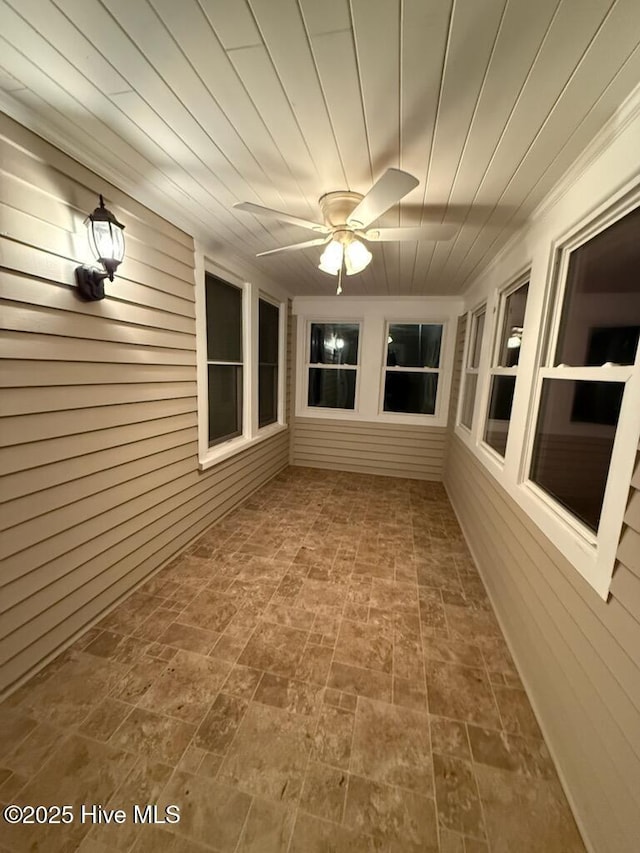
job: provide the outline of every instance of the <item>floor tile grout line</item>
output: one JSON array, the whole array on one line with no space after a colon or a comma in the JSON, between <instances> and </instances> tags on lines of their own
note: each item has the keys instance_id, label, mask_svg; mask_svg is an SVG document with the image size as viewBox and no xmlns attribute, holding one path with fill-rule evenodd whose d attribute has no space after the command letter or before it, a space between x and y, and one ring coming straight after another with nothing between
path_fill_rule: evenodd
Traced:
<instances>
[{"instance_id":1,"label":"floor tile grout line","mask_svg":"<svg viewBox=\"0 0 640 853\"><path fill-rule=\"evenodd\" d=\"M242 544L237 544L250 541L255 532L265 525L269 523L268 519L262 522L254 522L244 521L245 527L240 536L240 528L236 528L234 532L230 533L227 538L232 539L235 537L236 541L233 545L234 550L230 553L239 557L244 556L248 556L248 562L242 565L248 565L251 560L266 560L275 561L275 554L273 557L249 556L241 551ZM506 732L505 725L504 715L497 701L496 692L499 683L495 676L492 680L491 673L494 671L489 669L489 660L486 655L484 645L481 648L483 674L490 687L490 691L493 701L498 713L497 715L500 727L499 729L494 729L490 726L484 726L484 728L501 733ZM420 635L420 652L425 692L427 699L427 708L431 754L433 758L433 743L431 739L431 722L433 715L431 713L431 707L429 699L429 687L426 675L426 666L428 659L425 653L425 638L424 630L425 626L420 617L418 623ZM425 543L425 535L424 530L427 531L426 535L430 538L432 551L437 551L442 556L443 543L447 541L447 536L442 537L435 535L430 535L428 527L423 529L423 531L417 539L413 534L414 542L414 557L419 551L419 555L424 559L427 552L427 546ZM165 665L158 672L157 679L171 666L171 660L164 660L162 657L156 658L148 651L154 644L164 645L160 642L160 638L166 629L162 627L155 639L134 634L133 631L139 629L133 628L129 634L123 636L130 637L146 645L147 649L144 654L149 658ZM397 629L397 621L400 617L395 614L395 609L392 608L394 615L392 670L391 673L391 705L395 705L395 680L399 673L396 653L397 639L399 635ZM171 599L162 598L161 596L155 596L161 598L161 603L156 606L156 608L146 615L141 624L145 624L153 620L154 614L158 614L159 610L168 610L177 614L169 624L174 624L188 606L188 604L184 605L181 610L173 610ZM344 823L344 817L347 801L349 780L352 774L351 766L352 762L353 748L356 729L355 724L359 707L364 700L361 694L356 693L356 709L353 718L354 723L351 734L351 751L349 761L349 765L347 783L347 789L343 803L343 811L341 825ZM382 536L381 528L385 514L383 509L373 513L367 512L366 522L368 531L373 535L378 537ZM326 691L331 669L336 659L336 650L338 643L338 638L342 624L346 621L350 621L345 613L345 605L343 605L342 612L338 620L338 626L332 648L331 660L325 678L325 685L324 690ZM450 559L455 570L458 580L464 591L464 595L466 595L466 583L463 583L459 567L458 555L462 554L459 558L461 561L465 555L455 546L456 537L453 536L454 546L450 550L451 554ZM95 706L91 706L82 720L70 727L69 731L78 733L82 736L101 744L105 743L89 736L84 733L79 732L79 728L88 720L97 709ZM260 622L266 622L269 620L265 616L265 609L275 600L275 591L276 587L269 598L268 602L259 605L260 609L257 616L250 636L252 636ZM194 738L203 720L194 724L195 731L171 773L170 779L174 778L176 772L179 768L179 764L183 761L193 743ZM443 595L441 587L435 587L438 591L445 616L445 620L447 624L447 635L451 640L456 639L461 639L458 635L458 631L453 632L450 625ZM315 524L322 516L321 511L319 509L312 524L300 529L296 535L302 543L311 533ZM366 504L370 506L373 505L373 500L370 487L371 483L359 488L358 494L366 496ZM412 517L425 512L428 504L423 501L416 504L416 509L412 510ZM470 749L469 731L469 727L472 723L467 719L459 720L465 727L467 742ZM254 513L254 518L259 516L260 512L264 511L264 507L268 505L266 499L258 509L249 509L248 513ZM198 591L194 593L190 601L194 600L198 596L199 592L206 588L210 588L215 592L215 587L208 587L209 581L203 585L198 587ZM225 678L228 678L242 652L239 652L234 661L227 661L230 667L229 672ZM303 777L303 785L307 775L307 771L311 758L311 752L308 752L305 773ZM186 722L183 718L174 717L163 712L162 716L184 723ZM223 690L225 681L223 682L212 700L211 705L215 702L217 697ZM373 583L376 582L377 574L372 574L369 579L370 581L369 589L371 591ZM379 673L379 670L366 667L357 667L366 672ZM305 649L309 647L311 632L307 629L307 636L305 640ZM367 624L371 619L371 613L372 605L369 603L367 610ZM397 580L396 568L394 565L394 572L393 579L389 582L398 584L402 582ZM411 582L411 586L420 589L419 578L417 575L416 580ZM132 708L139 707L139 703L145 694L143 693L136 699L136 703L132 705ZM479 797L478 783L475 777L475 765L472 759L472 765L474 769L474 780L476 785L476 789ZM303 683L311 683L302 678L298 678L294 675L293 680ZM239 573L237 570L231 577L230 584L233 584ZM352 568L357 559L357 550L356 555L350 559ZM535 740L519 734L513 736L522 737L526 741ZM443 528L447 530L446 516L443 515ZM310 496L314 490L310 487L304 492ZM252 798L251 805L256 801L250 791L246 791ZM519 685L509 685L503 677L503 681L515 690ZM134 668L135 664L133 662L126 672L130 672ZM353 567L349 575L349 579L353 578L354 574ZM126 700L120 700L123 704L127 705L132 704ZM386 582L383 577L378 579L381 584ZM319 533L313 533L316 540L321 534ZM448 718L441 715L434 715L449 719L455 720L458 718ZM199 766L203 763L204 756L201 756ZM177 647L176 655L183 650ZM292 559L286 564L290 567L292 564ZM253 696L248 701L249 704L254 701ZM318 705L318 713L320 713L322 706ZM486 826L486 822L483 809L483 820ZM307 578L311 570L307 567ZM470 583L473 579L473 575L469 575ZM116 658L112 658L114 662L120 663ZM439 529L434 528L435 533L439 533ZM165 643L167 648L175 648ZM299 801L299 794L297 809L300 810ZM289 603L285 602L282 606L286 607ZM264 674L264 670L260 677L262 681ZM316 730L318 718L316 714ZM247 820L251 807L247 812ZM371 602L371 592L368 600ZM224 630L219 636L224 636ZM333 562L338 558L335 555ZM284 572L278 576L283 577ZM249 599L243 600L243 604ZM434 798L435 796L435 784L434 786ZM481 805L484 810L484 807L481 800ZM200 654L197 651L193 654ZM223 758L220 767L225 759ZM403 511L407 511L406 506ZM358 577L363 576L358 573ZM131 709L127 715L131 714ZM403 579L402 583L407 582ZM283 511L286 512L286 506ZM345 713L351 713L346 710ZM303 790L301 786L300 793ZM144 662L144 658L140 659ZM352 666L354 664L346 664ZM360 620L353 620L357 622ZM130 753L134 755L137 753ZM118 730L119 726L115 729Z\"/></svg>"},{"instance_id":2,"label":"floor tile grout line","mask_svg":"<svg viewBox=\"0 0 640 853\"><path fill-rule=\"evenodd\" d=\"M429 697L429 686L427 676L427 671L426 656L424 651L425 645L425 640L424 627L421 613L419 609L420 646L422 659L427 719L427 723L429 738L429 743L431 762L431 778L433 794L433 801L438 849L442 849L441 840L441 829L439 817L439 811L436 780L431 719L432 721L431 707ZM418 597L418 602L420 602L419 593L420 586L418 582L419 578L417 570L416 572L416 586Z\"/></svg>"},{"instance_id":3,"label":"floor tile grout line","mask_svg":"<svg viewBox=\"0 0 640 853\"><path fill-rule=\"evenodd\" d=\"M488 830L488 825L486 817L486 811L484 803L480 793L480 788L477 777L475 767L474 755L469 732L469 724L465 722L464 726L470 758L470 764L481 814L484 831L484 841L486 842L488 853L491 853L491 845Z\"/></svg>"},{"instance_id":4,"label":"floor tile grout line","mask_svg":"<svg viewBox=\"0 0 640 853\"><path fill-rule=\"evenodd\" d=\"M302 776L302 783L295 810L295 814L293 820L291 833L287 847L287 853L291 848L300 810L300 799L304 791L312 758L312 754L316 751L313 746L308 753L304 774ZM325 684L322 697L323 703L328 685L327 684L335 656L335 651L337 644L341 625L340 624L333 647L333 651L325 679ZM322 710L320 709L314 730L314 736L317 736ZM347 792L345 792L345 809L346 807L346 800ZM355 728L355 717L354 719L354 730ZM332 561L332 566L336 558ZM315 618L313 625L315 627ZM348 777L347 779L347 787L348 785Z\"/></svg>"}]
</instances>

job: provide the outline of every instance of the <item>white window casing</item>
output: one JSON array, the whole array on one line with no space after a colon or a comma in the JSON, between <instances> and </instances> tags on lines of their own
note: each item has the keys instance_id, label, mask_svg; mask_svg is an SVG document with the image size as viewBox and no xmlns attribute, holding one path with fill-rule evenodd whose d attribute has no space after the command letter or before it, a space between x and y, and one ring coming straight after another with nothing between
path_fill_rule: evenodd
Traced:
<instances>
[{"instance_id":1,"label":"white window casing","mask_svg":"<svg viewBox=\"0 0 640 853\"><path fill-rule=\"evenodd\" d=\"M198 461L200 470L205 470L270 437L287 428L285 407L287 311L286 303L259 289L257 285L242 280L228 271L217 266L197 246L195 268L198 432ZM205 271L243 290L243 413L242 434L210 447L208 437L207 323L206 315ZM278 376L278 413L276 422L262 428L258 427L258 304L260 297L279 307Z\"/></svg>"},{"instance_id":2,"label":"white window casing","mask_svg":"<svg viewBox=\"0 0 640 853\"><path fill-rule=\"evenodd\" d=\"M295 298L294 311L297 317L296 417L318 418L442 427L446 426L455 342L455 326L462 307L462 299L412 298L406 297L350 298L341 296L326 298ZM387 367L388 324L432 324L443 326L436 407L435 415L389 412L384 411L384 380ZM354 410L307 406L309 367L314 367L309 362L309 336L311 323L341 323L359 323L359 347L357 371L355 406Z\"/></svg>"},{"instance_id":3,"label":"white window casing","mask_svg":"<svg viewBox=\"0 0 640 853\"><path fill-rule=\"evenodd\" d=\"M459 397L457 411L456 424L471 437L477 434L479 398L479 387L482 374L481 369L483 356L487 348L486 344L491 328L488 318L488 305L486 301L467 314L466 338L464 347ZM475 383L473 399L467 408L469 389Z\"/></svg>"},{"instance_id":4,"label":"white window casing","mask_svg":"<svg viewBox=\"0 0 640 853\"><path fill-rule=\"evenodd\" d=\"M305 369L304 396L303 401L304 407L312 416L345 418L358 416L359 407L360 375L360 366L362 346L362 322L357 318L339 319L341 318L309 317L301 324L304 337L304 358L303 362ZM311 330L313 325L322 324L333 325L347 323L358 326L358 344L355 362L335 363L317 363L311 361ZM309 406L308 402L310 369L329 370L346 370L355 373L355 385L354 408Z\"/></svg>"},{"instance_id":5,"label":"white window casing","mask_svg":"<svg viewBox=\"0 0 640 853\"><path fill-rule=\"evenodd\" d=\"M388 319L384 328L382 366L380 377L380 386L378 415L385 419L387 415L398 415L408 418L418 418L420 423L432 418L439 419L441 414L442 400L442 395L440 391L443 381L442 361L445 344L445 336L450 330L450 324L431 320L425 320L413 318L408 319L396 318ZM400 365L392 366L388 365L388 350L391 327L396 325L420 326L425 325L436 326L441 329L441 338L439 358L437 367L408 367ZM386 380L389 373L422 374L433 374L437 376L437 385L435 407L433 414L405 412L395 412L384 409Z\"/></svg>"},{"instance_id":6,"label":"white window casing","mask_svg":"<svg viewBox=\"0 0 640 853\"><path fill-rule=\"evenodd\" d=\"M518 386L519 358L516 364L512 366L501 365L501 345L505 335L507 319L506 312L509 298L516 294L529 284L530 270L523 274L519 275L508 286L496 292L493 309L495 320L491 329L485 326L489 351L489 361L486 393L482 397L478 421L478 434L482 447L489 455L493 457L498 465L503 466L506 458L506 449L503 455L488 442L485 436L489 422L491 395L498 377L511 377L514 381L514 398ZM511 416L507 423L507 435L506 440L507 446L511 433ZM520 334L520 351L524 334L524 322ZM528 295L525 299L525 318Z\"/></svg>"},{"instance_id":7,"label":"white window casing","mask_svg":"<svg viewBox=\"0 0 640 853\"><path fill-rule=\"evenodd\" d=\"M508 256L501 257L493 269L485 274L487 301L487 325L480 365L473 426L470 431L459 423L465 382L461 376L456 433L511 496L602 598L608 596L640 434L640 345L633 365L593 367L558 366L553 363L563 305L570 254L640 204L640 189L626 187L607 204L576 219L547 239L530 240L525 249L533 252L528 256L516 249L510 253L520 268L507 278ZM545 379L611 381L625 384L597 534L529 478L543 381ZM500 333L500 301L505 290L504 280L524 282L524 271L530 269L528 295L520 358L507 445L504 461L482 439L490 392L493 346ZM468 314L463 373L468 362L472 314Z\"/></svg>"}]
</instances>

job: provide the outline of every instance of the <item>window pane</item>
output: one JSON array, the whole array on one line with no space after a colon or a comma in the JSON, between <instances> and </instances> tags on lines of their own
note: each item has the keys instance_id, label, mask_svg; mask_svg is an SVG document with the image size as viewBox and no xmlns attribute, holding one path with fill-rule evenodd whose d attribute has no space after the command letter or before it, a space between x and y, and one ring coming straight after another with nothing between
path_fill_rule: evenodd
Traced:
<instances>
[{"instance_id":1,"label":"window pane","mask_svg":"<svg viewBox=\"0 0 640 853\"><path fill-rule=\"evenodd\" d=\"M210 365L208 367L209 430L209 446L242 434L242 366Z\"/></svg>"},{"instance_id":2,"label":"window pane","mask_svg":"<svg viewBox=\"0 0 640 853\"><path fill-rule=\"evenodd\" d=\"M442 326L433 324L389 324L387 366L418 367L439 367L442 332Z\"/></svg>"},{"instance_id":3,"label":"window pane","mask_svg":"<svg viewBox=\"0 0 640 853\"><path fill-rule=\"evenodd\" d=\"M484 437L485 441L502 456L504 456L506 447L516 380L516 376L493 376L488 415Z\"/></svg>"},{"instance_id":4,"label":"window pane","mask_svg":"<svg viewBox=\"0 0 640 853\"><path fill-rule=\"evenodd\" d=\"M434 373L408 373L392 371L386 373L384 403L384 411L393 412L425 414L434 414L437 390L438 374Z\"/></svg>"},{"instance_id":5,"label":"window pane","mask_svg":"<svg viewBox=\"0 0 640 853\"><path fill-rule=\"evenodd\" d=\"M207 359L215 361L236 362L242 362L242 290L224 282L210 274L205 274L207 329Z\"/></svg>"},{"instance_id":6,"label":"window pane","mask_svg":"<svg viewBox=\"0 0 640 853\"><path fill-rule=\"evenodd\" d=\"M277 419L277 402L278 372L277 367L266 365L259 365L259 426L262 427L275 422Z\"/></svg>"},{"instance_id":7,"label":"window pane","mask_svg":"<svg viewBox=\"0 0 640 853\"><path fill-rule=\"evenodd\" d=\"M485 313L483 313L474 318L474 332L473 345L471 348L469 366L475 368L479 367L480 356L485 320Z\"/></svg>"},{"instance_id":8,"label":"window pane","mask_svg":"<svg viewBox=\"0 0 640 853\"><path fill-rule=\"evenodd\" d=\"M309 377L308 406L347 409L354 409L355 401L356 369L333 369L309 368Z\"/></svg>"},{"instance_id":9,"label":"window pane","mask_svg":"<svg viewBox=\"0 0 640 853\"><path fill-rule=\"evenodd\" d=\"M271 303L261 299L259 301L259 364L278 364L279 320L279 308Z\"/></svg>"},{"instance_id":10,"label":"window pane","mask_svg":"<svg viewBox=\"0 0 640 853\"><path fill-rule=\"evenodd\" d=\"M264 300L259 300L259 360L258 383L258 422L260 427L277 421L278 373L279 310L278 307Z\"/></svg>"},{"instance_id":11,"label":"window pane","mask_svg":"<svg viewBox=\"0 0 640 853\"><path fill-rule=\"evenodd\" d=\"M625 383L615 383L544 379L530 474L531 480L536 483L593 530L597 531Z\"/></svg>"},{"instance_id":12,"label":"window pane","mask_svg":"<svg viewBox=\"0 0 640 853\"><path fill-rule=\"evenodd\" d=\"M337 323L333 324L313 323L311 327L310 346L310 364L348 364L353 365L357 364L358 352L359 324L355 323Z\"/></svg>"},{"instance_id":13,"label":"window pane","mask_svg":"<svg viewBox=\"0 0 640 853\"><path fill-rule=\"evenodd\" d=\"M473 373L468 373L465 380L463 401L461 413L461 423L470 429L472 422L476 391L477 381L477 374Z\"/></svg>"},{"instance_id":14,"label":"window pane","mask_svg":"<svg viewBox=\"0 0 640 853\"><path fill-rule=\"evenodd\" d=\"M528 283L509 295L505 301L502 335L499 353L498 366L511 367L518 364L528 291Z\"/></svg>"},{"instance_id":15,"label":"window pane","mask_svg":"<svg viewBox=\"0 0 640 853\"><path fill-rule=\"evenodd\" d=\"M555 362L575 366L598 366L608 362L619 364L634 364L640 325L640 213L639 207L571 253Z\"/></svg>"}]
</instances>

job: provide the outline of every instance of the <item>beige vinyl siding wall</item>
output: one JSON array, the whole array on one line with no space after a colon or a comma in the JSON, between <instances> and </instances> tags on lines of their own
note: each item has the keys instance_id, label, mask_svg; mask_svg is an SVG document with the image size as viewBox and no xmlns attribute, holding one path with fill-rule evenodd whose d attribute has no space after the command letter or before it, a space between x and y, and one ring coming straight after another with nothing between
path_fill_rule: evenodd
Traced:
<instances>
[{"instance_id":1,"label":"beige vinyl siding wall","mask_svg":"<svg viewBox=\"0 0 640 853\"><path fill-rule=\"evenodd\" d=\"M632 488L624 519L624 524L617 554L619 562L612 581L611 590L612 595L622 601L628 602L627 607L635 614L636 618L640 623L640 447L639 447L635 471L631 484ZM640 661L640 646L636 650L636 660Z\"/></svg>"},{"instance_id":2,"label":"beige vinyl siding wall","mask_svg":"<svg viewBox=\"0 0 640 853\"><path fill-rule=\"evenodd\" d=\"M591 849L600 853L637 853L640 827L640 466L636 470L619 550L619 558L608 603L602 600L505 492L457 437L453 437L445 477L445 483L555 758L578 819Z\"/></svg>"},{"instance_id":3,"label":"beige vinyl siding wall","mask_svg":"<svg viewBox=\"0 0 640 853\"><path fill-rule=\"evenodd\" d=\"M311 467L428 480L441 480L447 432L445 428L431 428L420 426L370 422L297 417L294 422L291 456L292 464Z\"/></svg>"},{"instance_id":4,"label":"beige vinyl siding wall","mask_svg":"<svg viewBox=\"0 0 640 853\"><path fill-rule=\"evenodd\" d=\"M3 330L0 340L0 382L2 389L0 428L0 514L2 567L0 571L0 691L17 684L213 522L288 464L288 435L286 430L203 473L197 467L196 363L193 244L191 238L11 120L0 115L0 308ZM77 297L73 272L78 263L91 261L83 221L101 193L126 228L127 254L114 283L106 282L107 299L87 304Z\"/></svg>"}]
</instances>

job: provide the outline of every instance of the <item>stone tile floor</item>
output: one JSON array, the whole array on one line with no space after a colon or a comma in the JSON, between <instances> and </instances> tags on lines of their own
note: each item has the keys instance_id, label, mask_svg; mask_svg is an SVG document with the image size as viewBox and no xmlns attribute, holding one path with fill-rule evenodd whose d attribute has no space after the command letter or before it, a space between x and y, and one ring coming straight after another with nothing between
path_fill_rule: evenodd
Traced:
<instances>
[{"instance_id":1,"label":"stone tile floor","mask_svg":"<svg viewBox=\"0 0 640 853\"><path fill-rule=\"evenodd\" d=\"M72 825L0 827L1 850L98 853L107 851L301 853L380 851L403 853L571 853L584 849L536 722L442 485L291 467L216 525L0 706L0 801L23 804L72 804L76 814ZM171 825L132 824L132 804L179 805L181 822ZM80 803L126 810L124 825L79 823Z\"/></svg>"}]
</instances>

